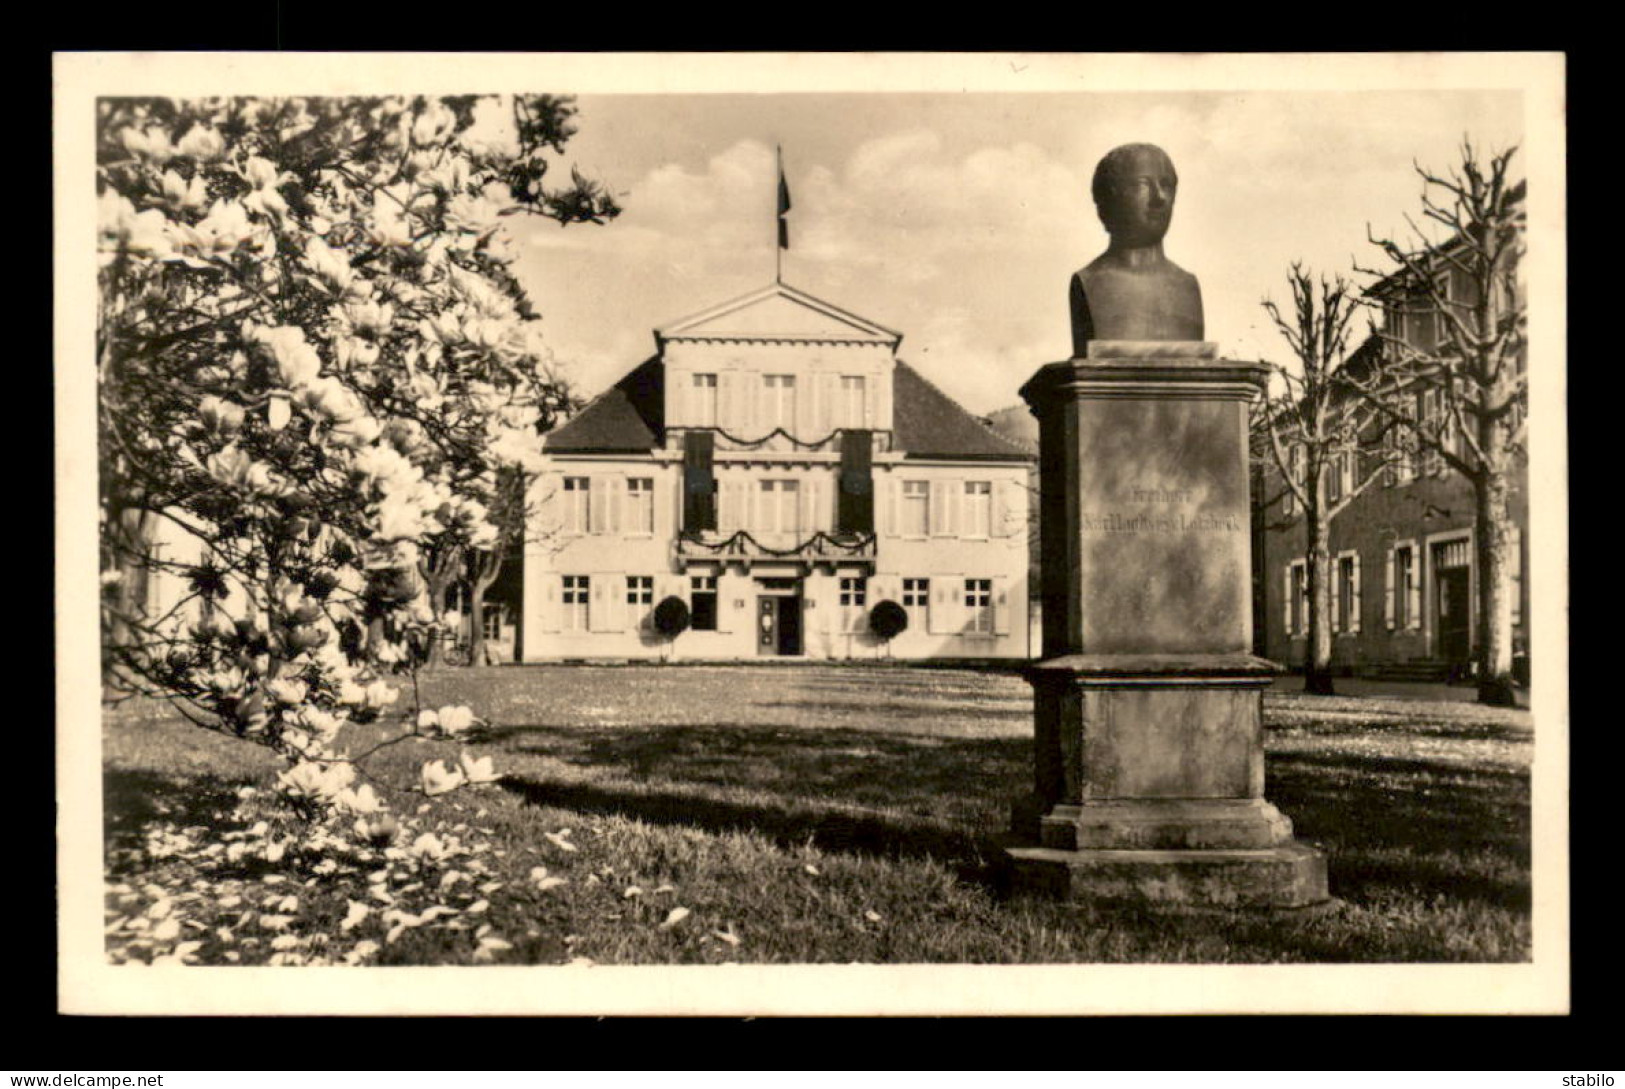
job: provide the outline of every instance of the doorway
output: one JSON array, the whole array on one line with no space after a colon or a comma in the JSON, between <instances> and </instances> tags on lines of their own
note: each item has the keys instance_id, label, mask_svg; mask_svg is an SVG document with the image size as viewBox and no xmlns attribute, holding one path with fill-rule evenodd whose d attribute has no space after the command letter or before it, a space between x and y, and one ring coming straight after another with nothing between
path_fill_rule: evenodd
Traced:
<instances>
[{"instance_id":1,"label":"doorway","mask_svg":"<svg viewBox=\"0 0 1625 1089\"><path fill-rule=\"evenodd\" d=\"M1471 658L1471 639L1469 585L1469 567L1462 566L1439 569L1436 574L1437 596L1436 606L1439 657L1450 665L1454 674L1465 670Z\"/></svg>"},{"instance_id":2,"label":"doorway","mask_svg":"<svg viewBox=\"0 0 1625 1089\"><path fill-rule=\"evenodd\" d=\"M771 592L758 595L757 616L757 652L759 656L800 656L803 652L802 623L802 601L798 585L789 592Z\"/></svg>"}]
</instances>

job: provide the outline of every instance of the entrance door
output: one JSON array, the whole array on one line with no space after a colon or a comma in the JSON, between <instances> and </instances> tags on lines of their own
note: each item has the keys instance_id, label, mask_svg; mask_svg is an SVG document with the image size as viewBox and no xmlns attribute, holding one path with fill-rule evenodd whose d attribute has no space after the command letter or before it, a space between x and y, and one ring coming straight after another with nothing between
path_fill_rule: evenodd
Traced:
<instances>
[{"instance_id":1,"label":"entrance door","mask_svg":"<svg viewBox=\"0 0 1625 1089\"><path fill-rule=\"evenodd\" d=\"M1471 645L1469 591L1469 570L1466 566L1441 569L1437 573L1437 604L1439 656L1453 667L1465 667L1471 659Z\"/></svg>"},{"instance_id":2,"label":"entrance door","mask_svg":"<svg viewBox=\"0 0 1625 1089\"><path fill-rule=\"evenodd\" d=\"M783 655L802 655L802 602L800 596L786 596L778 598L778 654Z\"/></svg>"},{"instance_id":3,"label":"entrance door","mask_svg":"<svg viewBox=\"0 0 1625 1089\"><path fill-rule=\"evenodd\" d=\"M795 656L803 653L801 600L799 596L779 595L763 595L758 597L757 655L778 656Z\"/></svg>"}]
</instances>

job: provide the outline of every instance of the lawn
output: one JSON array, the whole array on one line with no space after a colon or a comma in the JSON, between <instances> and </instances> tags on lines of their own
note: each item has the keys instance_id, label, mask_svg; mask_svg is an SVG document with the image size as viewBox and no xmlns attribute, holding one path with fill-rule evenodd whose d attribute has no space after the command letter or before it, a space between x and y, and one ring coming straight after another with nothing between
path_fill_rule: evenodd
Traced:
<instances>
[{"instance_id":1,"label":"lawn","mask_svg":"<svg viewBox=\"0 0 1625 1089\"><path fill-rule=\"evenodd\" d=\"M350 959L369 964L517 963L676 964L680 963L1503 962L1530 958L1530 714L1454 703L1267 695L1268 796L1294 820L1299 837L1327 851L1333 904L1310 912L1130 911L1000 896L995 865L1011 802L1031 781L1030 688L1011 674L893 667L521 667L436 672L421 679L425 706L465 702L498 725L473 747L503 772L501 783L402 805L445 835L481 845L478 859L440 887L447 910L434 926L385 929L383 888L417 889L405 866L366 875L323 874L295 851L279 867L249 866L199 849L244 835L231 813L237 790L277 769L261 750L181 723L148 706L110 712L104 725L109 953L115 961L152 959L159 927L189 938L192 963L333 963L364 934L376 948ZM423 758L450 754L455 746L407 743L380 751L369 764L389 783L410 784ZM375 909L351 932L339 923L357 900Z\"/></svg>"}]
</instances>

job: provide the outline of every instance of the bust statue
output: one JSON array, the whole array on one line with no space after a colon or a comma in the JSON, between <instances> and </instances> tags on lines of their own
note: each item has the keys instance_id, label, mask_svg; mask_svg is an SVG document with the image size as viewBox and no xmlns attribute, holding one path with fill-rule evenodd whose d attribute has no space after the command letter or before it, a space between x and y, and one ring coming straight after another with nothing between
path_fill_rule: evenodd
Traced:
<instances>
[{"instance_id":1,"label":"bust statue","mask_svg":"<svg viewBox=\"0 0 1625 1089\"><path fill-rule=\"evenodd\" d=\"M1098 213L1111 239L1106 251L1072 277L1070 295L1074 356L1084 356L1090 340L1159 341L1202 341L1205 327L1198 279L1166 258L1161 244L1170 223L1178 180L1170 158L1158 146L1128 143L1109 152L1097 165L1091 189Z\"/></svg>"}]
</instances>

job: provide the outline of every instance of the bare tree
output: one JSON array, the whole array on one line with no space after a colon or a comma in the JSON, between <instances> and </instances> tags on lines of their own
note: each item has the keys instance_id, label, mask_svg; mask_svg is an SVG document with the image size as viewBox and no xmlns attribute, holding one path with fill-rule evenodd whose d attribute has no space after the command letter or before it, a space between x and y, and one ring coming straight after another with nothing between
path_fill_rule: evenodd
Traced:
<instances>
[{"instance_id":1,"label":"bare tree","mask_svg":"<svg viewBox=\"0 0 1625 1089\"><path fill-rule=\"evenodd\" d=\"M1476 521L1478 696L1481 703L1512 706L1512 571L1508 555L1512 525L1509 503L1513 473L1523 452L1527 425L1526 310L1516 280L1525 235L1524 183L1508 179L1514 147L1483 157L1465 140L1459 165L1443 176L1416 166L1423 183L1422 216L1447 236L1434 242L1414 219L1406 217L1411 237L1403 242L1367 233L1398 270L1356 270L1379 279L1368 294L1388 311L1385 363L1360 379L1365 401L1389 421L1405 428L1420 451L1461 474L1472 486Z\"/></svg>"},{"instance_id":2,"label":"bare tree","mask_svg":"<svg viewBox=\"0 0 1625 1089\"><path fill-rule=\"evenodd\" d=\"M1332 646L1330 529L1333 518L1380 476L1388 464L1383 421L1350 384L1349 343L1354 318L1362 308L1354 286L1341 276L1315 278L1297 262L1290 271L1291 311L1286 315L1268 298L1262 303L1295 356L1294 364L1272 366L1280 381L1279 390L1261 410L1258 426L1265 436L1283 491L1284 508L1296 504L1303 511L1308 621L1303 667L1306 693L1334 694L1331 670Z\"/></svg>"}]
</instances>

